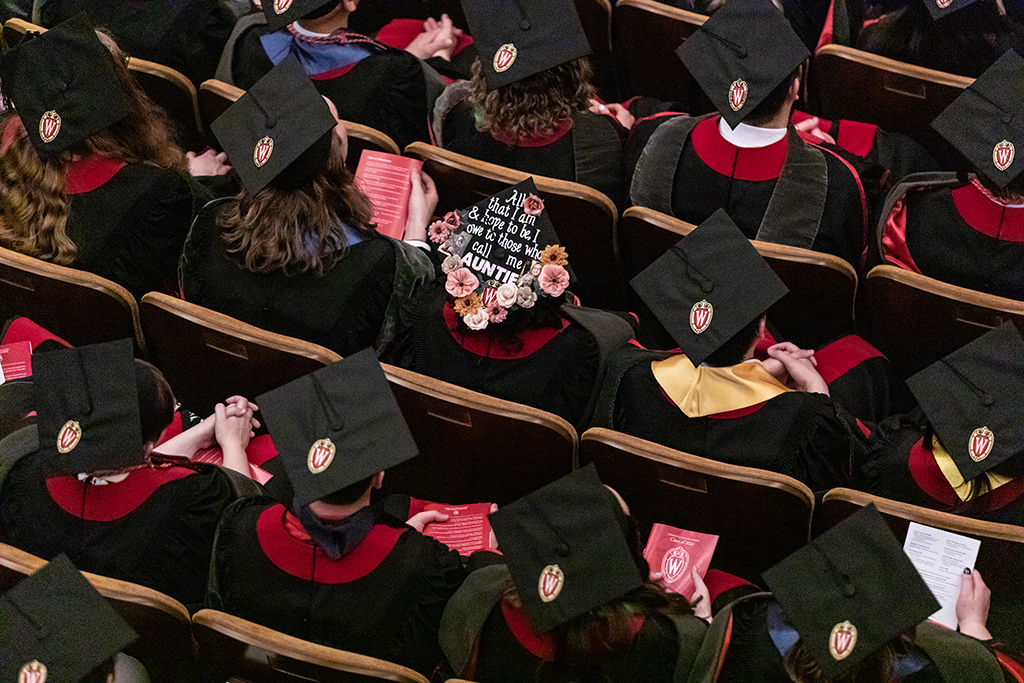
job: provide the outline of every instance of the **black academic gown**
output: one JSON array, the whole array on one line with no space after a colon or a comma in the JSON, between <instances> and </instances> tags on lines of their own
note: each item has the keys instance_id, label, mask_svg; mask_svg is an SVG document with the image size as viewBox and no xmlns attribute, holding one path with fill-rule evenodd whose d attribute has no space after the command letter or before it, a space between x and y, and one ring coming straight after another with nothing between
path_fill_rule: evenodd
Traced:
<instances>
[{"instance_id":1,"label":"black academic gown","mask_svg":"<svg viewBox=\"0 0 1024 683\"><path fill-rule=\"evenodd\" d=\"M337 560L331 560L317 546L290 533L284 506L264 497L241 500L226 511L220 525L211 572L207 605L303 639L401 664L429 676L442 660L436 634L445 605L465 577L459 554L381 511L371 532L355 549ZM299 522L289 514L291 529Z\"/></svg>"},{"instance_id":2,"label":"black academic gown","mask_svg":"<svg viewBox=\"0 0 1024 683\"><path fill-rule=\"evenodd\" d=\"M897 186L887 201L891 208L883 224L881 246L884 262L918 272L950 284L1013 299L1024 299L1024 207L1004 206L992 200L974 183L961 184L952 182L918 190L910 186Z\"/></svg>"},{"instance_id":3,"label":"black academic gown","mask_svg":"<svg viewBox=\"0 0 1024 683\"><path fill-rule=\"evenodd\" d=\"M288 275L281 271L268 274L250 272L224 251L215 220L219 205L215 203L206 207L197 218L182 255L180 273L183 292L187 300L231 316L258 327L322 345L344 356L371 346L382 344L389 339L401 305L420 285L433 275L433 268L427 256L414 247L377 234L349 247L346 255L320 277L309 271Z\"/></svg>"},{"instance_id":4,"label":"black academic gown","mask_svg":"<svg viewBox=\"0 0 1024 683\"><path fill-rule=\"evenodd\" d=\"M0 490L0 534L5 542L48 560L65 552L79 569L146 586L166 594L188 606L202 604L217 521L234 496L229 478L217 467L198 465L194 469L177 465L133 470L124 481L105 484L79 481L75 475L53 475L46 455L38 453L22 457L5 477Z\"/></svg>"},{"instance_id":5,"label":"black academic gown","mask_svg":"<svg viewBox=\"0 0 1024 683\"><path fill-rule=\"evenodd\" d=\"M698 119L665 113L636 122L626 146L626 169L630 174L627 203L657 210L698 225L723 207L748 238L806 248L839 256L859 270L864 256L866 217L865 197L856 172L834 152L803 142L792 126L784 139L762 148L740 148L726 141L718 131L718 114Z\"/></svg>"}]
</instances>

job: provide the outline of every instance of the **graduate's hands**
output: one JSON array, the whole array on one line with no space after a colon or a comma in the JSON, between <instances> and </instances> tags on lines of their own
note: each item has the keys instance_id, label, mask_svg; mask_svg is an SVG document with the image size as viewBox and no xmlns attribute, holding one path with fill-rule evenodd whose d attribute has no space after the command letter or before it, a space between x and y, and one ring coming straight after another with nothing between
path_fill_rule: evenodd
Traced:
<instances>
[{"instance_id":1,"label":"graduate's hands","mask_svg":"<svg viewBox=\"0 0 1024 683\"><path fill-rule=\"evenodd\" d=\"M696 568L692 566L691 571L691 578L694 584L694 592L691 598L691 604L694 610L694 615L706 621L710 622L712 618L711 609L711 599L709 590Z\"/></svg>"},{"instance_id":2,"label":"graduate's hands","mask_svg":"<svg viewBox=\"0 0 1024 683\"><path fill-rule=\"evenodd\" d=\"M827 385L816 369L817 364L813 351L800 349L791 343L785 342L767 348L769 358L764 364L769 373L782 381L782 372L775 363L781 364L783 370L788 377L787 385L798 390L829 395L829 390Z\"/></svg>"},{"instance_id":3,"label":"graduate's hands","mask_svg":"<svg viewBox=\"0 0 1024 683\"><path fill-rule=\"evenodd\" d=\"M232 167L228 162L228 157L224 152L218 154L214 149L207 149L202 154L198 155L191 151L186 154L190 175L194 177L207 176L217 176L224 175L231 171Z\"/></svg>"},{"instance_id":4,"label":"graduate's hands","mask_svg":"<svg viewBox=\"0 0 1024 683\"><path fill-rule=\"evenodd\" d=\"M615 103L609 104L602 103L595 99L591 99L590 104L589 111L593 113L610 115L617 119L620 124L627 130L631 129L635 121L635 117L624 107L620 104Z\"/></svg>"},{"instance_id":5,"label":"graduate's hands","mask_svg":"<svg viewBox=\"0 0 1024 683\"><path fill-rule=\"evenodd\" d=\"M223 466L245 475L251 477L246 448L259 423L252 415L259 407L240 396L233 396L223 404L215 405L215 437L223 452Z\"/></svg>"},{"instance_id":6,"label":"graduate's hands","mask_svg":"<svg viewBox=\"0 0 1024 683\"><path fill-rule=\"evenodd\" d=\"M788 385L792 381L785 366L780 360L770 357L761 363L770 374L780 382ZM783 342L774 346L780 349L787 352L797 357L802 357L809 358L814 365L817 365L813 350L804 350L789 342Z\"/></svg>"},{"instance_id":7,"label":"graduate's hands","mask_svg":"<svg viewBox=\"0 0 1024 683\"><path fill-rule=\"evenodd\" d=\"M992 637L986 626L990 603L990 591L977 570L965 569L961 582L961 586L955 609L961 633L983 640L988 640Z\"/></svg>"},{"instance_id":8,"label":"graduate's hands","mask_svg":"<svg viewBox=\"0 0 1024 683\"><path fill-rule=\"evenodd\" d=\"M407 520L406 524L412 527L422 534L425 526L430 523L447 521L450 516L438 510L426 510L412 516Z\"/></svg>"},{"instance_id":9,"label":"graduate's hands","mask_svg":"<svg viewBox=\"0 0 1024 683\"><path fill-rule=\"evenodd\" d=\"M408 209L408 214L404 239L409 240L427 241L427 228L433 217L438 201L438 195L434 181L425 173L421 171L412 171L410 175L411 187Z\"/></svg>"},{"instance_id":10,"label":"graduate's hands","mask_svg":"<svg viewBox=\"0 0 1024 683\"><path fill-rule=\"evenodd\" d=\"M431 17L424 22L424 30L404 49L422 60L437 56L449 61L458 41L458 37L462 35L462 30L455 27L447 14L443 14L439 22Z\"/></svg>"},{"instance_id":11,"label":"graduate's hands","mask_svg":"<svg viewBox=\"0 0 1024 683\"><path fill-rule=\"evenodd\" d=\"M794 124L795 130L809 134L831 144L836 145L835 139L829 134L820 129L820 119L817 117L812 117Z\"/></svg>"}]
</instances>

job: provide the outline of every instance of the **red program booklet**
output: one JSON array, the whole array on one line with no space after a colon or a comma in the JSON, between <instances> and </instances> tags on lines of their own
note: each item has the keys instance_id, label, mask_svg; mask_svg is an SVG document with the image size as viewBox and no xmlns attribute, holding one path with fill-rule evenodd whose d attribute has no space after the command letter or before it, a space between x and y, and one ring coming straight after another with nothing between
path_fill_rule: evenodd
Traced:
<instances>
[{"instance_id":1,"label":"red program booklet","mask_svg":"<svg viewBox=\"0 0 1024 683\"><path fill-rule=\"evenodd\" d=\"M31 376L32 372L31 365L31 343L26 341L4 345L0 345L0 384L8 381Z\"/></svg>"},{"instance_id":2,"label":"red program booklet","mask_svg":"<svg viewBox=\"0 0 1024 683\"><path fill-rule=\"evenodd\" d=\"M702 578L707 572L719 536L688 531L661 524L654 524L643 555L650 565L652 572L661 572L662 577L659 582L666 590L683 595L688 599L692 599L694 588L690 570L695 567Z\"/></svg>"},{"instance_id":3,"label":"red program booklet","mask_svg":"<svg viewBox=\"0 0 1024 683\"><path fill-rule=\"evenodd\" d=\"M367 195L373 204L374 210L371 222L375 223L377 231L399 240L403 238L408 214L408 208L411 185L410 175L413 170L419 171L422 167L421 161L387 153L363 150L355 175L355 182L363 193Z\"/></svg>"},{"instance_id":4,"label":"red program booklet","mask_svg":"<svg viewBox=\"0 0 1024 683\"><path fill-rule=\"evenodd\" d=\"M453 505L430 503L425 506L423 510L437 510L448 515L448 521L430 523L425 526L423 534L432 537L463 555L469 555L476 551L488 549L490 545L490 534L491 528L488 518L491 507L491 503L481 503L462 505Z\"/></svg>"}]
</instances>

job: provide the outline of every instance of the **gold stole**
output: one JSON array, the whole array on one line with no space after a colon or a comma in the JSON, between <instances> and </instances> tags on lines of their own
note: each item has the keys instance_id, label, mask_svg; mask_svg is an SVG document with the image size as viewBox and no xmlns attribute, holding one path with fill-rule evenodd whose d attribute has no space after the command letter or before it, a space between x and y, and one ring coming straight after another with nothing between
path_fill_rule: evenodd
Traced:
<instances>
[{"instance_id":1,"label":"gold stole","mask_svg":"<svg viewBox=\"0 0 1024 683\"><path fill-rule=\"evenodd\" d=\"M651 368L657 382L673 402L689 417L694 418L737 410L764 402L791 390L776 379L766 370L760 361L754 360L727 367L694 366L684 354L678 354L664 360L652 362Z\"/></svg>"},{"instance_id":2,"label":"gold stole","mask_svg":"<svg viewBox=\"0 0 1024 683\"><path fill-rule=\"evenodd\" d=\"M932 454L940 470L961 501L965 502L973 497L970 484L962 475L951 457L943 448L937 438L932 436ZM1013 478L987 472L982 475L988 477L990 490L993 491L1003 485L1013 481Z\"/></svg>"}]
</instances>

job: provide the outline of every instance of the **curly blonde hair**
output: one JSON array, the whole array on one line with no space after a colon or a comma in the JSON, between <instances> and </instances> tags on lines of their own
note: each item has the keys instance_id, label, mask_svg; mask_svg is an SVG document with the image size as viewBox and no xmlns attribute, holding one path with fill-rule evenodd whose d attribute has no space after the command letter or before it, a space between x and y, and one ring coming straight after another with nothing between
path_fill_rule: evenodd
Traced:
<instances>
[{"instance_id":1,"label":"curly blonde hair","mask_svg":"<svg viewBox=\"0 0 1024 683\"><path fill-rule=\"evenodd\" d=\"M65 265L72 265L77 257L77 247L67 234L68 198L65 192L65 177L68 164L75 159L97 156L132 163L147 163L186 174L187 162L182 150L177 147L163 111L153 103L137 85L127 67L128 57L107 33L97 31L98 37L110 52L115 74L129 101L131 113L123 119L52 157L41 158L33 146L17 113L9 113L0 118L0 128L6 137L14 135L7 147L0 150L0 244L24 254ZM8 126L16 128L8 133Z\"/></svg>"},{"instance_id":2,"label":"curly blonde hair","mask_svg":"<svg viewBox=\"0 0 1024 683\"><path fill-rule=\"evenodd\" d=\"M469 99L477 119L477 130L515 141L530 136L543 136L552 134L576 112L587 110L597 91L591 83L593 72L588 58L581 57L493 90L488 90L480 61L474 62Z\"/></svg>"}]
</instances>

